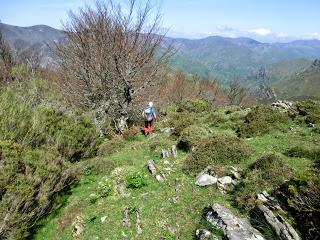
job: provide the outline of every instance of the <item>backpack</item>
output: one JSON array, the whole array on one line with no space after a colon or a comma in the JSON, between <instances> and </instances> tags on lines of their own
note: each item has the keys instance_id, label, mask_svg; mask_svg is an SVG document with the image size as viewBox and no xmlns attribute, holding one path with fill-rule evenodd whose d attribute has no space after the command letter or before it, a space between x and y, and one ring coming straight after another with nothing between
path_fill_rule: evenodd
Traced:
<instances>
[{"instance_id":1,"label":"backpack","mask_svg":"<svg viewBox=\"0 0 320 240\"><path fill-rule=\"evenodd\" d=\"M149 107L145 109L144 112L144 117L146 121L152 121L154 117L154 113L152 108Z\"/></svg>"}]
</instances>

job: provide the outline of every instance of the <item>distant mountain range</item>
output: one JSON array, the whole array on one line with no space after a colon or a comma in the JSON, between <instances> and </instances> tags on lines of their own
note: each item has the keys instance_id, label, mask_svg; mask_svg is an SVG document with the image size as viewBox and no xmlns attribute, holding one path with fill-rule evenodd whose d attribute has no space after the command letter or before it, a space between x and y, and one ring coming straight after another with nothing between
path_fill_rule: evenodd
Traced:
<instances>
[{"instance_id":1,"label":"distant mountain range","mask_svg":"<svg viewBox=\"0 0 320 240\"><path fill-rule=\"evenodd\" d=\"M176 68L191 74L197 74L201 76L206 76L220 80L224 85L231 79L238 79L247 86L255 87L261 84L272 86L279 88L280 84L284 83L299 73L308 71L311 65L314 60L320 58L320 40L300 40L287 43L262 43L249 38L231 38L216 36L196 40L179 38L166 38L166 44L172 43L177 52L171 60L171 65ZM56 42L60 43L66 41L63 31L44 25L38 25L30 27L18 27L0 23L0 29L14 50L19 51L31 48L40 52L43 57L42 62L42 66L52 66L56 59L48 47L48 43Z\"/></svg>"}]
</instances>

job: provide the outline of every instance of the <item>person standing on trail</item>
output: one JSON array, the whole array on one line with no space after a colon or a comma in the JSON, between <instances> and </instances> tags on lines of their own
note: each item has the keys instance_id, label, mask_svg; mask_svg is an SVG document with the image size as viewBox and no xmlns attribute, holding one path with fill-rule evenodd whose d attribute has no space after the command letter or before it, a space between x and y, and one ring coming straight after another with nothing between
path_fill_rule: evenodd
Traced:
<instances>
[{"instance_id":1,"label":"person standing on trail","mask_svg":"<svg viewBox=\"0 0 320 240\"><path fill-rule=\"evenodd\" d=\"M144 109L143 113L142 111L142 115L144 118L144 132L146 136L148 135L152 135L152 133L154 126L156 119L157 121L157 116L156 109L154 106L153 102L149 102L148 107Z\"/></svg>"}]
</instances>

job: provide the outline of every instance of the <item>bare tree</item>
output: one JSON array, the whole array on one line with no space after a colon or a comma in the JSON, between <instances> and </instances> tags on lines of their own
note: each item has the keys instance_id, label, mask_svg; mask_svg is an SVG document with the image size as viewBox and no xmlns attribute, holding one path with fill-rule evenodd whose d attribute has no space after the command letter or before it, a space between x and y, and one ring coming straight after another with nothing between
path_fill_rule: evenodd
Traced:
<instances>
[{"instance_id":1,"label":"bare tree","mask_svg":"<svg viewBox=\"0 0 320 240\"><path fill-rule=\"evenodd\" d=\"M247 96L248 90L240 84L239 80L235 78L236 79L231 80L229 83L228 97L231 104L240 105L243 101L246 96Z\"/></svg>"},{"instance_id":2,"label":"bare tree","mask_svg":"<svg viewBox=\"0 0 320 240\"><path fill-rule=\"evenodd\" d=\"M32 77L33 77L36 75L36 71L40 68L42 55L39 50L35 50L31 48L26 49L26 50L19 52L18 57L18 61L26 66L30 72Z\"/></svg>"},{"instance_id":3,"label":"bare tree","mask_svg":"<svg viewBox=\"0 0 320 240\"><path fill-rule=\"evenodd\" d=\"M1 31L0 32L0 85L6 84L12 82L13 78L12 77L11 71L12 73L13 60L11 52L11 49L8 43L5 39Z\"/></svg>"},{"instance_id":4,"label":"bare tree","mask_svg":"<svg viewBox=\"0 0 320 240\"><path fill-rule=\"evenodd\" d=\"M162 45L165 35L160 33L160 12L154 13L150 3L142 4L136 0L130 0L127 8L111 0L106 3L97 2L94 8L88 7L79 10L77 14L70 12L69 16L70 20L63 26L68 40L67 44L56 45L61 67L68 76L68 80L63 87L67 92L76 94L82 105L99 113L105 113L114 119L119 118L121 113L126 113L133 100L147 88L156 83L156 77L162 63L169 56L171 47L163 48ZM96 120L98 125L99 120L97 116Z\"/></svg>"}]
</instances>

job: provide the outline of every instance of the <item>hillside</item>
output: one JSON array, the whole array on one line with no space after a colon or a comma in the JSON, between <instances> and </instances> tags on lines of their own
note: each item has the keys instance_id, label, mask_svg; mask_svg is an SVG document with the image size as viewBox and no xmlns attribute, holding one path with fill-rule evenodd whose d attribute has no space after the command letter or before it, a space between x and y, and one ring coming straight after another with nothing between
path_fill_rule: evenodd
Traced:
<instances>
[{"instance_id":1,"label":"hillside","mask_svg":"<svg viewBox=\"0 0 320 240\"><path fill-rule=\"evenodd\" d=\"M305 239L313 239L306 232L308 224L306 219L295 218L299 208L299 176L307 176L315 159L312 154L318 151L319 134L306 126L302 116L290 121L286 114L275 111L268 107L258 107L250 109L242 109L238 107L229 107L199 112L196 107L189 108L181 103L180 107L174 106L162 109L167 114L157 125L156 133L149 139L134 131L128 131L124 136L111 139L104 139L98 150L98 156L92 159L83 160L78 166L83 173L80 182L72 187L62 199L61 205L50 215L39 222L31 239L37 240L46 239L162 239L166 240L181 239L195 239L195 232L199 229L208 229L219 239L225 239L223 231L207 222L204 215L213 203L225 206L238 216L250 219L254 226L262 232L267 240L281 239L270 228L266 222L262 224L253 209L255 205L263 204L255 195L265 190L274 196L282 196L278 186L282 186L282 194L287 194L285 189L295 188L297 192L289 201L296 203L287 215L280 210L274 211L278 218L293 219L294 226ZM233 177L233 184L212 183L205 186L198 186L196 175L209 165L212 164L208 174L218 176L238 176L238 179ZM180 146L176 157L170 154L172 145ZM156 174L151 173L148 168L151 159L154 160ZM197 149L192 151L186 147L186 142ZM287 182L295 176L297 182ZM285 201L280 203L284 207L289 203ZM239 131L242 135L238 139Z\"/></svg>"},{"instance_id":2,"label":"hillside","mask_svg":"<svg viewBox=\"0 0 320 240\"><path fill-rule=\"evenodd\" d=\"M286 62L294 62L303 59L312 61L320 55L320 41L316 40L310 41L297 41L289 43L261 43L251 39L245 38L226 38L217 36L198 40L174 39L173 42L175 47L179 50L177 59L183 59L185 64L181 64L182 60L174 62L172 64L189 72L194 74L193 69L187 68L192 65L194 61L202 64L202 69L205 69L211 76L224 82L236 77L248 83L255 84L257 80L255 76L258 75L261 68L272 68L277 64L282 65ZM293 63L286 66L288 76L293 72L298 72ZM202 75L205 72L195 72ZM279 80L274 76L276 81Z\"/></svg>"},{"instance_id":3,"label":"hillside","mask_svg":"<svg viewBox=\"0 0 320 240\"><path fill-rule=\"evenodd\" d=\"M305 62L312 61L320 56L320 40L304 40L285 43L262 43L249 38L230 38L214 36L206 38L193 40L180 38L175 39L167 37L165 44L172 43L177 52L170 62L172 66L191 74L196 74L209 77L220 80L224 85L229 79L238 78L245 84L255 86L259 84L260 80L258 76L262 68L267 70L271 82L275 82L292 75L301 71L301 66L305 67ZM55 57L45 43L56 42L64 42L65 38L62 31L46 26L40 25L29 27L18 27L0 23L0 29L8 40L13 49L18 50L24 50L28 48L32 48L41 53L43 57L42 66L50 65L55 61Z\"/></svg>"},{"instance_id":4,"label":"hillside","mask_svg":"<svg viewBox=\"0 0 320 240\"><path fill-rule=\"evenodd\" d=\"M320 60L315 60L309 67L300 73L294 74L290 77L283 80L274 85L278 96L282 98L293 99L297 99L320 98Z\"/></svg>"}]
</instances>

